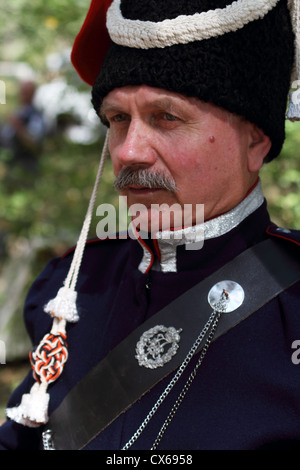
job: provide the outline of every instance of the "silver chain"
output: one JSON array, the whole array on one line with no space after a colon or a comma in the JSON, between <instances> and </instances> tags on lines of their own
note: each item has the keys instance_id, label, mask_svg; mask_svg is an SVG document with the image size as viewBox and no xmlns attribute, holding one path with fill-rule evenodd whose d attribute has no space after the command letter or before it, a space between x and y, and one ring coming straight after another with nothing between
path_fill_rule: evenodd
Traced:
<instances>
[{"instance_id":1,"label":"silver chain","mask_svg":"<svg viewBox=\"0 0 300 470\"><path fill-rule=\"evenodd\" d=\"M150 450L156 450L167 428L171 422L189 389L204 358L214 336L217 325L221 316L222 312L217 312L216 311L217 315L213 324L211 330L204 346L202 350L198 361L194 369L190 375L183 388L164 423L159 432Z\"/></svg>"},{"instance_id":2,"label":"silver chain","mask_svg":"<svg viewBox=\"0 0 300 470\"><path fill-rule=\"evenodd\" d=\"M208 331L211 330L202 351L199 359L193 371L190 375L172 409L157 436L151 449L152 450L156 449L164 434L166 429L174 417L176 412L184 398L196 375L198 369L202 362L215 333L219 321L222 314L226 309L226 305L228 300L228 295L224 290L219 301L214 307L214 309L208 320L179 368L173 378L158 399L140 426L130 439L121 450L128 450L136 441L140 436L156 412L180 378L190 362Z\"/></svg>"},{"instance_id":3,"label":"silver chain","mask_svg":"<svg viewBox=\"0 0 300 470\"><path fill-rule=\"evenodd\" d=\"M52 433L50 429L48 429L42 433L43 449L47 451L55 450L52 438Z\"/></svg>"}]
</instances>

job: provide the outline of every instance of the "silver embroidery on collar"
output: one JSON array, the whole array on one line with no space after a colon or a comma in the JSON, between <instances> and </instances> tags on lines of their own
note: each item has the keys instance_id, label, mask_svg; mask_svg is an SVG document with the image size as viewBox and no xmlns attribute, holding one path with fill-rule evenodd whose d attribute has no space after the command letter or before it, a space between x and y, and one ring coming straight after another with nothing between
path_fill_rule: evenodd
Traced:
<instances>
[{"instance_id":1,"label":"silver embroidery on collar","mask_svg":"<svg viewBox=\"0 0 300 470\"><path fill-rule=\"evenodd\" d=\"M138 242L139 242L143 249L143 257L138 269L143 273L146 273L150 266L151 266L152 260L152 255L150 251L140 242L139 238L137 238Z\"/></svg>"},{"instance_id":2,"label":"silver embroidery on collar","mask_svg":"<svg viewBox=\"0 0 300 470\"><path fill-rule=\"evenodd\" d=\"M204 239L204 224L198 225L174 231L163 231L156 234L161 256L160 265L162 272L177 272L177 247L181 245L186 245L187 249L200 249L203 247Z\"/></svg>"},{"instance_id":3,"label":"silver embroidery on collar","mask_svg":"<svg viewBox=\"0 0 300 470\"><path fill-rule=\"evenodd\" d=\"M263 204L264 198L260 181L251 192L243 201L230 211L220 216L210 220L202 224L174 231L168 231L158 232L156 236L161 256L160 265L161 272L177 272L177 247L181 245L186 245L186 249L190 250L202 248L204 240L206 240L219 237L227 233L239 225L246 218ZM146 247L140 243L144 252L143 258L139 266L139 270L144 273L149 269L151 261L151 255Z\"/></svg>"},{"instance_id":4,"label":"silver embroidery on collar","mask_svg":"<svg viewBox=\"0 0 300 470\"><path fill-rule=\"evenodd\" d=\"M208 221L204 223L205 233L205 239L209 239L218 237L227 233L237 226L246 218L263 204L264 200L264 196L262 190L260 180L253 190L242 202L229 212L222 215L214 219Z\"/></svg>"}]
</instances>

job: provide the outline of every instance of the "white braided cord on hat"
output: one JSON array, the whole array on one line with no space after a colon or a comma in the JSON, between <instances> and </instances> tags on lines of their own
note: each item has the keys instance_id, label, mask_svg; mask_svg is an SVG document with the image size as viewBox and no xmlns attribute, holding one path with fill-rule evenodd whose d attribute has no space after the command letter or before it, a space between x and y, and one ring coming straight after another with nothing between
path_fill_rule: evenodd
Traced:
<instances>
[{"instance_id":1,"label":"white braided cord on hat","mask_svg":"<svg viewBox=\"0 0 300 470\"><path fill-rule=\"evenodd\" d=\"M222 9L221 8L191 15L181 15L174 19L167 19L160 22L133 20L124 18L120 8L121 0L114 0L107 12L107 29L112 40L119 45L141 49L162 48L178 44L186 44L192 42L220 36L226 33L236 31L253 21L262 18L275 7L279 0L236 0L231 4Z\"/></svg>"}]
</instances>

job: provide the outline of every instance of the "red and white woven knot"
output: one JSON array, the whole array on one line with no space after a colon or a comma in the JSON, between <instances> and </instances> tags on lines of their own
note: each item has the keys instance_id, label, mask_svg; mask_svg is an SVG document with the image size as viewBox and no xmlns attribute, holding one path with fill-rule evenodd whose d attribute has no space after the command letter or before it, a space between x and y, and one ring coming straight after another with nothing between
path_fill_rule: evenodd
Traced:
<instances>
[{"instance_id":1,"label":"red and white woven knot","mask_svg":"<svg viewBox=\"0 0 300 470\"><path fill-rule=\"evenodd\" d=\"M54 382L61 374L68 357L68 352L66 340L66 335L61 333L59 334L49 334L44 337L37 349L30 354L30 359L35 378L38 382L49 383L47 384Z\"/></svg>"}]
</instances>

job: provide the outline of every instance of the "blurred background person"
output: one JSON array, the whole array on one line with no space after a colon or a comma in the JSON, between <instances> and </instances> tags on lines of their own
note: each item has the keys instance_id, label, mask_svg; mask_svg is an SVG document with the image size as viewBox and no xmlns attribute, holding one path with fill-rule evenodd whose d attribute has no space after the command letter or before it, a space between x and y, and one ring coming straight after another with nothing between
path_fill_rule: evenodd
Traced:
<instances>
[{"instance_id":1,"label":"blurred background person","mask_svg":"<svg viewBox=\"0 0 300 470\"><path fill-rule=\"evenodd\" d=\"M35 171L37 167L37 161L43 147L43 142L45 135L45 126L42 113L38 110L34 103L34 99L36 87L34 82L30 81L20 82L19 93L19 98L20 106L13 114L8 117L7 122L3 127L1 131L0 141L1 147L9 150L9 161L10 165L17 165L30 171Z\"/></svg>"}]
</instances>

